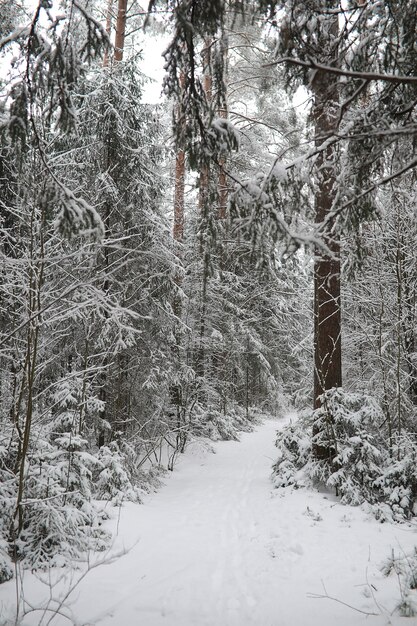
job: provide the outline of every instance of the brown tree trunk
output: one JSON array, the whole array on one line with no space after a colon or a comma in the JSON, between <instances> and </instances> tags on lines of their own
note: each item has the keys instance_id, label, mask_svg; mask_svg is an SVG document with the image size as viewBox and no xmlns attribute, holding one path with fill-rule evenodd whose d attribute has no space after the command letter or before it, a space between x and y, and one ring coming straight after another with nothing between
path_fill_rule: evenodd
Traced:
<instances>
[{"instance_id":1,"label":"brown tree trunk","mask_svg":"<svg viewBox=\"0 0 417 626\"><path fill-rule=\"evenodd\" d=\"M118 0L118 7L116 25L115 44L114 61L119 62L123 60L124 47L125 43L126 20L127 6L127 0Z\"/></svg>"},{"instance_id":2,"label":"brown tree trunk","mask_svg":"<svg viewBox=\"0 0 417 626\"><path fill-rule=\"evenodd\" d=\"M320 396L325 391L342 385L341 349L340 259L340 237L335 228L334 220L329 219L337 195L336 154L334 146L330 145L319 152L315 165L315 221L317 225L325 224L322 233L322 239L327 247L326 251L316 249L314 268L314 409L321 406ZM323 71L317 71L312 87L314 94L313 116L315 127L315 143L319 147L337 130L339 109L338 83L332 75ZM322 36L322 50L331 50L338 36L338 19L336 14L328 17L328 29ZM332 458L334 448L315 445L314 452L317 458ZM317 433L317 425L313 430L313 435ZM332 58L337 53L333 49ZM331 422L332 416L326 417Z\"/></svg>"},{"instance_id":3,"label":"brown tree trunk","mask_svg":"<svg viewBox=\"0 0 417 626\"><path fill-rule=\"evenodd\" d=\"M228 191L229 192L225 167L226 162L224 158L222 158L219 163L218 189L219 199L219 206L218 215L219 219L224 220L226 219L227 215ZM223 50L223 53L225 84L227 80L228 56L228 49L225 43ZM225 102L223 107L219 111L219 116L224 119L228 119L227 95L227 91L224 95Z\"/></svg>"}]
</instances>

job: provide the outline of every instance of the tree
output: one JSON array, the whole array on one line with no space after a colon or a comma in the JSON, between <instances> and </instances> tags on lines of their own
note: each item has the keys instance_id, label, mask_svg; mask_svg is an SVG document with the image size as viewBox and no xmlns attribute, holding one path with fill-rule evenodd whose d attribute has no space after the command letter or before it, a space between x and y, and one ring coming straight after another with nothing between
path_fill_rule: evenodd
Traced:
<instances>
[{"instance_id":1,"label":"tree","mask_svg":"<svg viewBox=\"0 0 417 626\"><path fill-rule=\"evenodd\" d=\"M329 389L342 386L341 319L340 288L340 235L337 231L337 224L332 215L338 195L336 151L333 145L322 147L327 138L337 132L339 113L339 96L338 83L330 74L319 70L311 83L314 96L312 115L314 121L315 143L319 151L314 165L315 179L315 221L320 229L323 242L327 249L315 249L314 286L314 409L320 408L322 394ZM334 1L319 4L317 10L319 22L315 52L324 51L325 58L320 60L326 65L333 65L338 59L338 19L337 10L339 3ZM318 458L329 457L333 451L316 446L315 452Z\"/></svg>"},{"instance_id":2,"label":"tree","mask_svg":"<svg viewBox=\"0 0 417 626\"><path fill-rule=\"evenodd\" d=\"M336 1L314 0L306 7L289 0L284 2L232 3L227 7L232 13L238 9L247 14L253 10L258 17L264 16L278 36L278 60L273 59L269 67L284 63L290 89L303 83L314 95L311 117L314 129L311 148L304 155L305 164L310 163L313 179L310 201L314 199L314 224L311 233L297 233L291 229L287 211L283 218L277 216L277 203L288 204L288 186L282 185L276 194L273 179L273 167L260 187L241 186L244 195L252 196L253 211L273 223L276 235L298 245L308 240L315 253L315 271L314 406L319 408L322 392L341 385L340 233L355 229L375 211L375 189L416 165L412 154L405 157L405 167L400 165L389 175L378 179L387 149L410 127L409 115L415 108L413 66L415 51L410 45L412 28L415 21L410 2L386 3L361 3L344 8ZM203 7L191 1L174 4L175 35L167 54L169 72L166 85L170 93L175 93L179 67L195 67L195 50L198 37L215 37L226 24L224 3ZM208 155L215 163L219 156L210 141L213 135L208 101L192 70L185 88L189 114L195 121L183 141L192 154ZM219 64L214 93L223 93L224 64ZM316 447L317 457L331 458L334 452L331 448L323 450ZM285 166L297 178L298 161ZM391 125L388 133L384 129L384 123ZM339 150L339 145L345 143L347 150ZM381 47L382 32L385 48Z\"/></svg>"},{"instance_id":3,"label":"tree","mask_svg":"<svg viewBox=\"0 0 417 626\"><path fill-rule=\"evenodd\" d=\"M0 456L2 517L0 529L3 545L26 566L44 566L59 550L66 559L91 546L96 540L105 542L105 534L99 529L97 508L91 502L95 480L109 463L105 453L94 455L96 439L104 434L122 458L122 434L136 435L139 455L150 456L142 429L154 421L160 436L168 428L161 417L169 386L168 379L173 360L165 338L172 328L171 302L176 268L167 224L160 212L162 179L154 176L163 155L156 112L140 102L142 80L133 64L118 62L112 67L101 67L100 53L106 46L106 32L83 5L73 2L56 19L44 3L40 3L29 26L13 27L1 40L2 45L21 46L22 54L13 65L11 87L5 85L0 133L1 201L0 243L2 258L0 357L2 362L0 408L2 446ZM7 553L0 577L11 573Z\"/></svg>"}]
</instances>

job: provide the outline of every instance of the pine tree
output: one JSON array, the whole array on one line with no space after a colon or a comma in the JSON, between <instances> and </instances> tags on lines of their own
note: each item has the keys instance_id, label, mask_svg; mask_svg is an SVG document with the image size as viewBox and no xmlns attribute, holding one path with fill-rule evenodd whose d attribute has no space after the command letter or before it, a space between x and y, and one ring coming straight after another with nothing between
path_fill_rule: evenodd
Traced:
<instances>
[{"instance_id":1,"label":"pine tree","mask_svg":"<svg viewBox=\"0 0 417 626\"><path fill-rule=\"evenodd\" d=\"M314 288L314 408L321 407L321 395L329 389L342 386L340 282L340 235L337 231L337 225L332 215L338 194L336 151L333 145L323 148L323 143L337 131L339 112L339 102L338 83L331 75L323 71L318 71L312 82L312 90L315 96L311 115L314 121L315 143L319 151L314 165L315 177L315 221L319 227L323 242L328 250L315 249ZM332 65L338 58L338 19L337 14L338 2L325 2L316 8L320 23L315 43L317 47L316 52L323 50L326 57L320 60L326 65ZM333 452L317 446L315 451L318 458L328 457ZM330 414L327 419L332 419Z\"/></svg>"}]
</instances>

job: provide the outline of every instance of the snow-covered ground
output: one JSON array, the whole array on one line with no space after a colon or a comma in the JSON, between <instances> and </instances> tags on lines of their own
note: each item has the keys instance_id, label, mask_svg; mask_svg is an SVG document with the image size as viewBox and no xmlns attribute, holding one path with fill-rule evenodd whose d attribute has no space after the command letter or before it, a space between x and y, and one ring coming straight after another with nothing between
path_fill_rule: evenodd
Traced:
<instances>
[{"instance_id":1,"label":"snow-covered ground","mask_svg":"<svg viewBox=\"0 0 417 626\"><path fill-rule=\"evenodd\" d=\"M52 625L151 626L294 626L410 625L415 621L390 614L402 595L396 576L385 578L380 571L381 564L394 550L397 555L411 551L417 542L416 528L409 525L380 524L358 508L341 506L332 495L303 490L274 490L270 481L271 466L276 456L274 445L275 432L282 422L270 420L257 427L256 432L241 434L241 442L217 442L214 455L200 444L193 444L179 462L174 473L167 478L165 486L148 498L144 505L127 504L114 511L113 527L119 530L112 553L126 549L124 556L91 569L64 602L62 612L73 611L71 620L56 615ZM50 591L55 598L63 592L64 582L49 589L28 572L24 581L25 596L36 608L46 604ZM13 602L15 582L0 585L0 625L4 624ZM39 624L43 614L37 611L23 619L25 624ZM82 575L80 571L73 574L73 583ZM42 624L47 624L51 614L46 614ZM336 600L319 597L327 594Z\"/></svg>"}]
</instances>

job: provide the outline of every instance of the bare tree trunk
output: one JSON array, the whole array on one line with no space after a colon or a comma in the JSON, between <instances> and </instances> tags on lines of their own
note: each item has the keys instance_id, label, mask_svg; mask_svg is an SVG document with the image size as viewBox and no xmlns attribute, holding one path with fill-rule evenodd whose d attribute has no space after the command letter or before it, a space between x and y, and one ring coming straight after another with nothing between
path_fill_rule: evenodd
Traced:
<instances>
[{"instance_id":1,"label":"bare tree trunk","mask_svg":"<svg viewBox=\"0 0 417 626\"><path fill-rule=\"evenodd\" d=\"M323 240L328 250L316 250L314 269L314 409L321 406L320 396L327 390L342 386L341 345L340 263L340 237L335 228L334 220L329 219L337 194L337 183L335 163L336 154L334 146L327 146L319 152L315 165L316 192L315 197L315 220L318 225L325 224L323 230ZM338 83L330 73L317 71L312 85L314 94L313 116L315 127L315 142L318 147L337 130L339 106ZM328 24L327 33L323 27L322 42L322 49L329 51L333 59L337 51L331 49L336 45L338 34L338 19L336 14L327 16ZM322 459L332 457L334 449L316 445L314 451L316 457ZM317 434L317 428L313 428L313 434ZM328 420L332 421L332 416L328 415ZM339 7L336 2L333 8Z\"/></svg>"},{"instance_id":2,"label":"bare tree trunk","mask_svg":"<svg viewBox=\"0 0 417 626\"><path fill-rule=\"evenodd\" d=\"M218 189L219 199L219 208L218 215L219 219L224 220L226 219L227 215L228 191L229 192L225 167L226 162L224 158L219 161ZM228 56L228 51L227 44L224 42L223 55L225 84L227 80ZM224 119L228 119L227 92L224 95L224 106L219 111L219 116Z\"/></svg>"},{"instance_id":3,"label":"bare tree trunk","mask_svg":"<svg viewBox=\"0 0 417 626\"><path fill-rule=\"evenodd\" d=\"M125 43L126 19L127 7L127 0L118 0L118 7L116 25L115 44L114 61L119 62L123 60L124 49Z\"/></svg>"},{"instance_id":4,"label":"bare tree trunk","mask_svg":"<svg viewBox=\"0 0 417 626\"><path fill-rule=\"evenodd\" d=\"M39 314L42 309L42 289L44 280L45 262L45 242L44 238L45 216L43 208L42 210L40 224L36 224L36 208L33 207L30 226L30 247L29 251L30 265L28 299L28 316L29 322L27 327L25 364L22 375L21 390L18 409L20 413L20 404L25 396L26 404L23 428L18 422L19 418L18 412L15 417L17 429L19 436L18 456L16 466L18 473L18 488L15 512L10 529L10 539L16 549L15 542L23 528L24 520L24 509L23 504L26 475L26 460L30 441L34 404L36 377L38 370L38 353L40 329Z\"/></svg>"}]
</instances>

